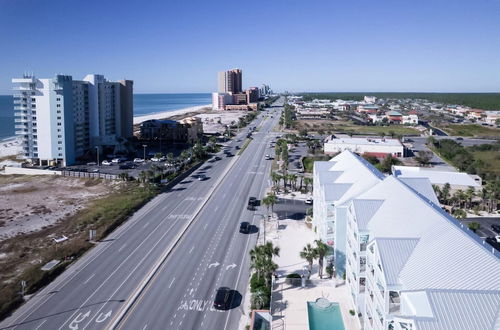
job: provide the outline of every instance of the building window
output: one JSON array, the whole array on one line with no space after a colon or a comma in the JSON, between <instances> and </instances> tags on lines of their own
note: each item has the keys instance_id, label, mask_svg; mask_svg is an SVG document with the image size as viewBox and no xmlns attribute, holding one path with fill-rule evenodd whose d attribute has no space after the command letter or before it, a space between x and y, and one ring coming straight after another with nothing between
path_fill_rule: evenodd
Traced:
<instances>
[{"instance_id":1,"label":"building window","mask_svg":"<svg viewBox=\"0 0 500 330\"><path fill-rule=\"evenodd\" d=\"M61 123L59 122L58 121L57 126L61 126Z\"/></svg>"},{"instance_id":2,"label":"building window","mask_svg":"<svg viewBox=\"0 0 500 330\"><path fill-rule=\"evenodd\" d=\"M61 129L57 129L57 132L61 132Z\"/></svg>"},{"instance_id":3,"label":"building window","mask_svg":"<svg viewBox=\"0 0 500 330\"><path fill-rule=\"evenodd\" d=\"M62 150L62 147L58 147L58 150Z\"/></svg>"},{"instance_id":4,"label":"building window","mask_svg":"<svg viewBox=\"0 0 500 330\"><path fill-rule=\"evenodd\" d=\"M33 102L36 102L36 98L31 98L32 103Z\"/></svg>"},{"instance_id":5,"label":"building window","mask_svg":"<svg viewBox=\"0 0 500 330\"><path fill-rule=\"evenodd\" d=\"M57 120L61 120L61 117L57 117Z\"/></svg>"},{"instance_id":6,"label":"building window","mask_svg":"<svg viewBox=\"0 0 500 330\"><path fill-rule=\"evenodd\" d=\"M58 144L62 144L62 141L58 141Z\"/></svg>"},{"instance_id":7,"label":"building window","mask_svg":"<svg viewBox=\"0 0 500 330\"><path fill-rule=\"evenodd\" d=\"M58 135L58 138L62 138L62 135Z\"/></svg>"},{"instance_id":8,"label":"building window","mask_svg":"<svg viewBox=\"0 0 500 330\"><path fill-rule=\"evenodd\" d=\"M63 156L62 153L59 153L59 157L62 157Z\"/></svg>"},{"instance_id":9,"label":"building window","mask_svg":"<svg viewBox=\"0 0 500 330\"><path fill-rule=\"evenodd\" d=\"M60 98L56 98L56 101L60 101Z\"/></svg>"},{"instance_id":10,"label":"building window","mask_svg":"<svg viewBox=\"0 0 500 330\"><path fill-rule=\"evenodd\" d=\"M56 107L60 107L62 105L58 104L57 103Z\"/></svg>"}]
</instances>

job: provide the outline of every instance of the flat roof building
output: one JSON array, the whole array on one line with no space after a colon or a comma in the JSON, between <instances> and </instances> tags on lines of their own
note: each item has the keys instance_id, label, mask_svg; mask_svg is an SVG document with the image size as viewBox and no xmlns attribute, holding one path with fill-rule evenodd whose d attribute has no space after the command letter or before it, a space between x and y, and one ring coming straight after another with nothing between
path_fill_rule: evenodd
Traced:
<instances>
[{"instance_id":1,"label":"flat roof building","mask_svg":"<svg viewBox=\"0 0 500 330\"><path fill-rule=\"evenodd\" d=\"M338 135L334 136L324 143L324 150L325 154L333 154L341 152L345 150L349 150L358 154L367 154L379 157L384 157L389 154L395 157L401 157L404 153L404 147L398 139L362 137L350 137L346 135Z\"/></svg>"}]
</instances>

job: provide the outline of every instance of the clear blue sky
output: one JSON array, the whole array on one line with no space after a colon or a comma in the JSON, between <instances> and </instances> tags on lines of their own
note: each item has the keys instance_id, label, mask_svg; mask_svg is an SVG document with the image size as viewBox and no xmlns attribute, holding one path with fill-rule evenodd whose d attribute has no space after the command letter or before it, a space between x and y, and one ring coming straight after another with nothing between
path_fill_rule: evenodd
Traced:
<instances>
[{"instance_id":1,"label":"clear blue sky","mask_svg":"<svg viewBox=\"0 0 500 330\"><path fill-rule=\"evenodd\" d=\"M216 71L237 67L243 69L244 87L268 83L276 90L303 91L428 91L463 92L500 91L500 0L422 0L414 1L356 0L348 1L330 0L200 1L178 0L155 1L67 0L0 0L0 94L11 94L11 77L21 76L24 71L33 71L38 77L51 77L56 73L71 74L76 80L88 73L101 73L112 79L128 78L135 80L135 91L140 93L167 92L210 92L216 90Z\"/></svg>"}]
</instances>

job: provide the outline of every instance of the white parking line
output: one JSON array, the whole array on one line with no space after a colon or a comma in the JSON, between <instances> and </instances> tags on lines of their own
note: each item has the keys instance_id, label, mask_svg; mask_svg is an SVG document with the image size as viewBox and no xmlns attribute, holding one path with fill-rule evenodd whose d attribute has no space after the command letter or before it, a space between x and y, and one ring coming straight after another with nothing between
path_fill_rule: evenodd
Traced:
<instances>
[{"instance_id":1,"label":"white parking line","mask_svg":"<svg viewBox=\"0 0 500 330\"><path fill-rule=\"evenodd\" d=\"M175 280L175 279L174 277L169 285L169 288L171 288L171 287Z\"/></svg>"},{"instance_id":2,"label":"white parking line","mask_svg":"<svg viewBox=\"0 0 500 330\"><path fill-rule=\"evenodd\" d=\"M125 242L118 250L118 252L120 252L124 249L127 244Z\"/></svg>"},{"instance_id":3,"label":"white parking line","mask_svg":"<svg viewBox=\"0 0 500 330\"><path fill-rule=\"evenodd\" d=\"M195 246L192 246L189 252L190 255L194 249Z\"/></svg>"},{"instance_id":4,"label":"white parking line","mask_svg":"<svg viewBox=\"0 0 500 330\"><path fill-rule=\"evenodd\" d=\"M36 330L40 329L40 328L47 320L46 319L42 321L34 330Z\"/></svg>"}]
</instances>

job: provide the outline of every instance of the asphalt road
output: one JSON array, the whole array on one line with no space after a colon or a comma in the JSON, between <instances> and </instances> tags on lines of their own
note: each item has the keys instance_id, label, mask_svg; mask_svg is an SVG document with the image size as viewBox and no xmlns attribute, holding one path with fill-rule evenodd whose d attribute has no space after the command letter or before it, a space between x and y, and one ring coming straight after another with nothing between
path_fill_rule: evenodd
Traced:
<instances>
[{"instance_id":1,"label":"asphalt road","mask_svg":"<svg viewBox=\"0 0 500 330\"><path fill-rule=\"evenodd\" d=\"M226 285L244 295L248 279L248 263L247 252L255 242L257 234L242 236L237 231L240 220L250 220L256 223L261 219L256 214L263 211L249 212L245 207L249 196L262 197L262 192L269 183L268 175L271 162L264 159L272 125L277 124L279 115L271 119L264 119L262 127L241 156L226 157L222 154L220 161L209 162L169 191L160 195L140 210L129 220L72 266L47 287L37 294L0 325L0 329L104 329L124 306L164 253L173 247L172 251L156 275L119 326L129 329L158 328L165 329L172 322L172 328L185 329L201 328L212 329L236 329L242 312L241 307L223 312L213 312L209 308L217 287ZM244 144L247 128L227 145L236 156L235 146ZM178 236L199 208L206 202L179 243L173 246ZM204 312L191 309L193 299L203 300ZM194 178L202 172L208 179L200 182ZM256 127L263 120L261 116L254 123ZM184 310L184 302L189 301L188 308ZM224 175L220 185L215 186Z\"/></svg>"}]
</instances>

